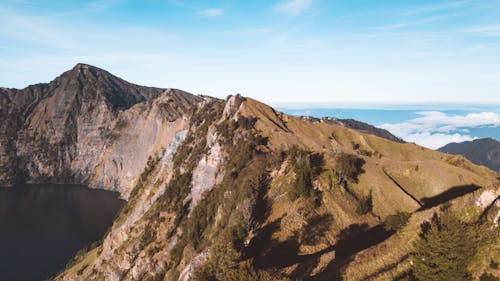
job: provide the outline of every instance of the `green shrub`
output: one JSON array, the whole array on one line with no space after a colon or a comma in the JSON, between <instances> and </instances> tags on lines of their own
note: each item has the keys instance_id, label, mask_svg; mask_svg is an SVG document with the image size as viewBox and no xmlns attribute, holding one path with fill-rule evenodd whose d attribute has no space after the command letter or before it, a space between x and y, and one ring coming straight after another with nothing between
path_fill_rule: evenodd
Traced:
<instances>
[{"instance_id":1,"label":"green shrub","mask_svg":"<svg viewBox=\"0 0 500 281\"><path fill-rule=\"evenodd\" d=\"M480 281L500 281L500 278L494 276L494 275L487 273L483 273L480 277Z\"/></svg>"},{"instance_id":2,"label":"green shrub","mask_svg":"<svg viewBox=\"0 0 500 281\"><path fill-rule=\"evenodd\" d=\"M315 153L294 146L288 151L290 167L295 175L295 180L289 193L290 200L294 200L300 197L311 198L316 205L320 200L320 192L314 189L313 182L320 174L323 170L324 160L324 156L319 153Z\"/></svg>"},{"instance_id":3,"label":"green shrub","mask_svg":"<svg viewBox=\"0 0 500 281\"><path fill-rule=\"evenodd\" d=\"M372 211L373 205L372 198L372 194L370 190L370 193L366 196L362 198L358 201L358 205L356 211L356 212L358 215L362 215L366 214L371 211Z\"/></svg>"},{"instance_id":4,"label":"green shrub","mask_svg":"<svg viewBox=\"0 0 500 281\"><path fill-rule=\"evenodd\" d=\"M396 231L404 227L407 223L411 215L409 212L405 212L399 211L392 215L387 216L386 220L384 222L384 229L387 231Z\"/></svg>"},{"instance_id":5,"label":"green shrub","mask_svg":"<svg viewBox=\"0 0 500 281\"><path fill-rule=\"evenodd\" d=\"M358 176L365 171L361 167L366 163L363 159L358 157L354 155L341 152L341 153L337 154L335 158L335 162L334 167L339 183L350 181L356 183L358 182Z\"/></svg>"},{"instance_id":6,"label":"green shrub","mask_svg":"<svg viewBox=\"0 0 500 281\"><path fill-rule=\"evenodd\" d=\"M352 143L352 149L355 150L359 150L360 148L360 144L356 143Z\"/></svg>"}]
</instances>

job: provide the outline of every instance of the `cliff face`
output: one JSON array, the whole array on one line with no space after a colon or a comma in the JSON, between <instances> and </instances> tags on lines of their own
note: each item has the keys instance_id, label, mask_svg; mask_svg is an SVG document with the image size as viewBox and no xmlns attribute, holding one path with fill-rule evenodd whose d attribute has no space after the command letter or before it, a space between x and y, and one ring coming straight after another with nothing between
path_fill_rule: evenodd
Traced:
<instances>
[{"instance_id":1,"label":"cliff face","mask_svg":"<svg viewBox=\"0 0 500 281\"><path fill-rule=\"evenodd\" d=\"M15 181L45 181L85 183L92 187L116 190L128 201L99 245L76 257L55 280L281 280L285 278L317 280L390 280L408 270L412 241L418 238L419 225L432 217L433 212L447 202L470 221L488 218L498 223L499 181L495 172L476 166L460 156L451 156L410 144L401 143L351 129L342 122L328 120L318 121L288 116L250 98L232 96L225 100L192 95L178 90L148 88L130 84L102 70L85 65L78 65L50 83L32 86L22 90L2 89L0 93L0 125L7 133L0 136L0 179L2 184ZM412 214L410 220L401 232L385 231L381 222L399 210ZM478 263L490 261L491 254L482 252Z\"/></svg>"},{"instance_id":2,"label":"cliff face","mask_svg":"<svg viewBox=\"0 0 500 281\"><path fill-rule=\"evenodd\" d=\"M414 240L418 239L419 225L432 217L433 212L443 204L450 203L461 211L465 211L472 221L485 214L491 218L487 224L496 225L499 210L496 202L500 192L496 174L487 169L475 166L461 157L449 156L411 144L401 144L370 135L365 135L341 126L321 122L313 123L279 113L267 106L251 99L234 96L225 101L210 99L203 101L190 116L184 130L177 133L176 140L154 152L136 183L127 204L100 245L74 260L56 279L63 280L284 280L290 278L317 280L388 280L404 273L410 266L409 254ZM405 211L412 214L408 225L398 234L384 229L380 221L397 211ZM341 155L352 155L361 166L357 174L343 174ZM368 195L373 208L365 212L358 209ZM491 254L483 254L478 260L491 259Z\"/></svg>"},{"instance_id":3,"label":"cliff face","mask_svg":"<svg viewBox=\"0 0 500 281\"><path fill-rule=\"evenodd\" d=\"M2 128L7 133L0 136L0 168L0 184L9 184L17 181L40 182L68 182L85 183L92 187L119 190L126 198L134 178L142 171L151 152L156 145L163 145L171 141L178 130L182 130L184 116L198 104L202 99L177 90L168 90L138 86L120 79L103 70L83 64L79 64L48 84L34 85L22 90L3 89L0 95L0 112Z\"/></svg>"}]
</instances>

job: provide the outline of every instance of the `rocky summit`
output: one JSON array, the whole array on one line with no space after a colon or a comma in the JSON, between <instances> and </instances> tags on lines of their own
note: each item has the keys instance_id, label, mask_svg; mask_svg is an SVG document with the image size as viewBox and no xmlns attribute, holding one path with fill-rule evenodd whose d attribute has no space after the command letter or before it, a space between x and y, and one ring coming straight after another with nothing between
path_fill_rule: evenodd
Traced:
<instances>
[{"instance_id":1,"label":"rocky summit","mask_svg":"<svg viewBox=\"0 0 500 281\"><path fill-rule=\"evenodd\" d=\"M462 277L477 280L482 276L499 276L500 242L498 227L500 216L500 177L497 172L474 164L461 155L450 155L404 142L387 132L353 120L321 119L289 116L255 100L237 95L224 100L206 96L197 96L175 89L162 89L134 85L93 66L79 64L47 84L37 84L21 90L0 88L0 185L47 182L84 184L90 187L117 191L127 202L102 240L73 258L53 280L416 280L427 280L427 242L434 247L449 247L449 253L455 255L454 249L469 249L460 255L466 265L455 267ZM436 261L437 267L461 260L443 255L443 261ZM439 233L449 230L449 241L441 241ZM470 246L461 241L475 241Z\"/></svg>"}]
</instances>

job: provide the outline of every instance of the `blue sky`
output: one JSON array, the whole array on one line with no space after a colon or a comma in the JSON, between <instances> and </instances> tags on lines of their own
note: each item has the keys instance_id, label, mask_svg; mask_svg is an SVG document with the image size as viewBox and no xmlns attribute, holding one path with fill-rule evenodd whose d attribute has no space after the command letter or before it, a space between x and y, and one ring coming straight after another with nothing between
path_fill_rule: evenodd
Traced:
<instances>
[{"instance_id":1,"label":"blue sky","mask_svg":"<svg viewBox=\"0 0 500 281\"><path fill-rule=\"evenodd\" d=\"M302 107L279 107L278 109L292 115L303 115L319 117L332 116L340 118L350 118L369 123L388 130L393 134L409 142L413 142L432 149L436 149L452 142L460 142L487 137L494 138L500 141L500 107L488 105L464 105L460 106L454 105L434 104L432 105L378 106L367 108L312 107L308 106Z\"/></svg>"},{"instance_id":2,"label":"blue sky","mask_svg":"<svg viewBox=\"0 0 500 281\"><path fill-rule=\"evenodd\" d=\"M338 102L365 103L500 103L500 1L424 1L350 0L196 1L172 0L150 1L101 0L93 1L70 1L0 0L0 86L21 88L37 82L47 82L79 62L91 64L105 69L129 81L145 85L180 88L196 94L206 94L221 97L237 93L275 104Z\"/></svg>"}]
</instances>

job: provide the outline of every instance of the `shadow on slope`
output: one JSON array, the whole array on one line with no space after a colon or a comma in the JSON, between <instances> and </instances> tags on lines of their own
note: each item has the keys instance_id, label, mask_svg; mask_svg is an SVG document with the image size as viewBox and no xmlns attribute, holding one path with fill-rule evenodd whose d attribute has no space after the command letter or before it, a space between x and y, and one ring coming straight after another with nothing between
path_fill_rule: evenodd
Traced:
<instances>
[{"instance_id":1,"label":"shadow on slope","mask_svg":"<svg viewBox=\"0 0 500 281\"><path fill-rule=\"evenodd\" d=\"M257 268L264 269L279 269L288 267L297 264L290 277L303 279L308 277L312 280L341 280L341 268L351 261L353 255L363 250L383 242L396 232L392 231L386 231L382 225L378 225L370 228L367 224L353 224L339 233L337 242L333 245L311 254L299 254L301 245L311 245L318 241L309 239L317 239L324 236L332 219L331 216L325 215L321 216L317 216L310 220L310 224L304 228L301 232L296 232L285 241L278 241L272 238L273 233L280 229L281 219L276 220L259 231L258 235L251 241L246 256L254 258L254 264ZM320 256L335 251L335 258L326 268L323 272L312 278L309 277L320 262Z\"/></svg>"},{"instance_id":2,"label":"shadow on slope","mask_svg":"<svg viewBox=\"0 0 500 281\"><path fill-rule=\"evenodd\" d=\"M368 248L378 244L384 241L394 234L395 232L391 230L389 231L385 230L382 224L369 228L367 224L352 224L347 228L343 230L339 233L339 240L333 247L336 257L347 257Z\"/></svg>"},{"instance_id":3,"label":"shadow on slope","mask_svg":"<svg viewBox=\"0 0 500 281\"><path fill-rule=\"evenodd\" d=\"M396 232L392 231L386 231L382 225L379 225L369 228L367 224L351 224L351 225L339 233L337 243L328 250L335 250L335 259L330 262L322 272L308 279L316 281L325 280L342 280L343 268L353 260L354 255L363 250L381 243L390 237Z\"/></svg>"},{"instance_id":4,"label":"shadow on slope","mask_svg":"<svg viewBox=\"0 0 500 281\"><path fill-rule=\"evenodd\" d=\"M453 187L446 191L435 196L428 198L422 198L423 206L416 211L421 211L426 210L444 203L467 194L476 191L481 187L473 184L471 185L465 185L461 186Z\"/></svg>"}]
</instances>

